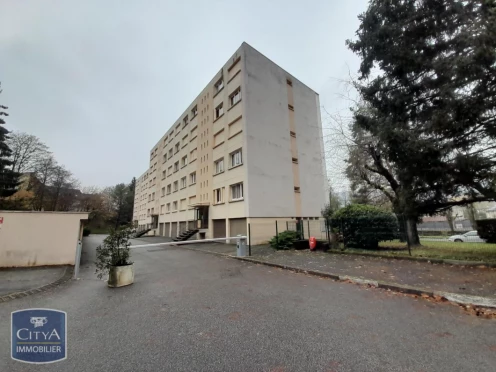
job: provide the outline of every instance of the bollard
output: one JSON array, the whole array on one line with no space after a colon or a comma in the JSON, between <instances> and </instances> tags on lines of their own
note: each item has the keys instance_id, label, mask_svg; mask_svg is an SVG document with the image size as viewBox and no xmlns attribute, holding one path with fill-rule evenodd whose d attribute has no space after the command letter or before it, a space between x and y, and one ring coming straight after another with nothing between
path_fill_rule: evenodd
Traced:
<instances>
[{"instance_id":1,"label":"bollard","mask_svg":"<svg viewBox=\"0 0 496 372\"><path fill-rule=\"evenodd\" d=\"M79 239L77 244L76 251L76 255L75 259L74 274L73 279L77 279L79 274L80 263L82 247L82 243Z\"/></svg>"}]
</instances>

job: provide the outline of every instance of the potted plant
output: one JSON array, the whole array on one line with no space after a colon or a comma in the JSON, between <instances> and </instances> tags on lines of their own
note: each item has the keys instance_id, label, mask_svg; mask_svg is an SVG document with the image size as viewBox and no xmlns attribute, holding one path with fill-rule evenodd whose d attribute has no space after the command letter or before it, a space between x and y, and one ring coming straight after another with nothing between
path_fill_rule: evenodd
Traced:
<instances>
[{"instance_id":1,"label":"potted plant","mask_svg":"<svg viewBox=\"0 0 496 372\"><path fill-rule=\"evenodd\" d=\"M132 284L134 280L134 268L133 264L130 260L130 248L131 243L129 241L133 233L135 232L133 228L127 226L115 229L111 229L110 235L106 237L101 245L96 248L97 257L95 262L97 275L100 280L108 273L108 287L120 287Z\"/></svg>"}]
</instances>

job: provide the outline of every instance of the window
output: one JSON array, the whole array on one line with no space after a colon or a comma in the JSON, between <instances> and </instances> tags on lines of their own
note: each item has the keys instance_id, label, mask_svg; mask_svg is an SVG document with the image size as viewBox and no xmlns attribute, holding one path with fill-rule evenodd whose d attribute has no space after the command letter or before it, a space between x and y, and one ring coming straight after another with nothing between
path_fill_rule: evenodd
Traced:
<instances>
[{"instance_id":1,"label":"window","mask_svg":"<svg viewBox=\"0 0 496 372\"><path fill-rule=\"evenodd\" d=\"M197 159L197 150L196 148L194 149L190 152L190 162L191 162Z\"/></svg>"},{"instance_id":2,"label":"window","mask_svg":"<svg viewBox=\"0 0 496 372\"><path fill-rule=\"evenodd\" d=\"M153 180L153 185L157 184L156 183L156 177L154 177Z\"/></svg>"},{"instance_id":3,"label":"window","mask_svg":"<svg viewBox=\"0 0 496 372\"><path fill-rule=\"evenodd\" d=\"M175 181L173 184L173 190L174 192L178 191L178 181Z\"/></svg>"},{"instance_id":4,"label":"window","mask_svg":"<svg viewBox=\"0 0 496 372\"><path fill-rule=\"evenodd\" d=\"M152 200L155 200L155 192L153 192L152 195Z\"/></svg>"},{"instance_id":5,"label":"window","mask_svg":"<svg viewBox=\"0 0 496 372\"><path fill-rule=\"evenodd\" d=\"M292 86L293 84L291 80L287 79L286 81L289 86Z\"/></svg>"},{"instance_id":6,"label":"window","mask_svg":"<svg viewBox=\"0 0 496 372\"><path fill-rule=\"evenodd\" d=\"M180 148L180 143L178 142L175 146L175 153L179 152Z\"/></svg>"},{"instance_id":7,"label":"window","mask_svg":"<svg viewBox=\"0 0 496 372\"><path fill-rule=\"evenodd\" d=\"M215 167L215 174L218 174L224 172L224 158L221 158L214 163Z\"/></svg>"},{"instance_id":8,"label":"window","mask_svg":"<svg viewBox=\"0 0 496 372\"><path fill-rule=\"evenodd\" d=\"M215 112L215 119L216 119L222 116L224 112L223 111L223 103L222 103L216 107Z\"/></svg>"},{"instance_id":9,"label":"window","mask_svg":"<svg viewBox=\"0 0 496 372\"><path fill-rule=\"evenodd\" d=\"M300 187L294 187L294 191L298 193L300 193Z\"/></svg>"},{"instance_id":10,"label":"window","mask_svg":"<svg viewBox=\"0 0 496 372\"><path fill-rule=\"evenodd\" d=\"M197 115L198 111L196 104L191 111L192 118L193 117L195 117Z\"/></svg>"},{"instance_id":11,"label":"window","mask_svg":"<svg viewBox=\"0 0 496 372\"><path fill-rule=\"evenodd\" d=\"M160 212L162 214L164 214L165 205L161 205Z\"/></svg>"},{"instance_id":12,"label":"window","mask_svg":"<svg viewBox=\"0 0 496 372\"><path fill-rule=\"evenodd\" d=\"M163 162L164 164L167 160L167 154L164 154L163 157Z\"/></svg>"},{"instance_id":13,"label":"window","mask_svg":"<svg viewBox=\"0 0 496 372\"><path fill-rule=\"evenodd\" d=\"M186 127L189 122L188 117L188 115L186 115L183 120L183 128Z\"/></svg>"},{"instance_id":14,"label":"window","mask_svg":"<svg viewBox=\"0 0 496 372\"><path fill-rule=\"evenodd\" d=\"M183 167L187 165L187 156L183 156L181 160L181 167Z\"/></svg>"},{"instance_id":15,"label":"window","mask_svg":"<svg viewBox=\"0 0 496 372\"><path fill-rule=\"evenodd\" d=\"M173 168L174 167L170 166L168 168L168 176L171 176L173 172Z\"/></svg>"},{"instance_id":16,"label":"window","mask_svg":"<svg viewBox=\"0 0 496 372\"><path fill-rule=\"evenodd\" d=\"M296 158L292 158L292 162L296 164L298 164L298 159Z\"/></svg>"},{"instance_id":17,"label":"window","mask_svg":"<svg viewBox=\"0 0 496 372\"><path fill-rule=\"evenodd\" d=\"M165 196L165 187L162 187L161 191L161 195L162 197Z\"/></svg>"},{"instance_id":18,"label":"window","mask_svg":"<svg viewBox=\"0 0 496 372\"><path fill-rule=\"evenodd\" d=\"M154 215L154 208L151 209L151 214Z\"/></svg>"},{"instance_id":19,"label":"window","mask_svg":"<svg viewBox=\"0 0 496 372\"><path fill-rule=\"evenodd\" d=\"M294 111L294 106L289 104L288 105L289 110Z\"/></svg>"},{"instance_id":20,"label":"window","mask_svg":"<svg viewBox=\"0 0 496 372\"><path fill-rule=\"evenodd\" d=\"M214 86L215 90L216 93L221 91L222 90L224 86L223 85L223 78L222 78L218 81L217 82Z\"/></svg>"},{"instance_id":21,"label":"window","mask_svg":"<svg viewBox=\"0 0 496 372\"><path fill-rule=\"evenodd\" d=\"M218 204L223 203L223 191L220 187L219 189L215 189L213 192L214 198L213 197L214 204Z\"/></svg>"},{"instance_id":22,"label":"window","mask_svg":"<svg viewBox=\"0 0 496 372\"><path fill-rule=\"evenodd\" d=\"M188 143L188 134L186 134L182 139L182 147L185 147Z\"/></svg>"},{"instance_id":23,"label":"window","mask_svg":"<svg viewBox=\"0 0 496 372\"><path fill-rule=\"evenodd\" d=\"M179 202L175 201L173 203L173 211L177 211L178 207L178 203Z\"/></svg>"},{"instance_id":24,"label":"window","mask_svg":"<svg viewBox=\"0 0 496 372\"><path fill-rule=\"evenodd\" d=\"M290 136L296 138L296 133L292 131L290 131Z\"/></svg>"},{"instance_id":25,"label":"window","mask_svg":"<svg viewBox=\"0 0 496 372\"><path fill-rule=\"evenodd\" d=\"M238 150L230 154L230 168L238 166L242 164L242 154L241 149Z\"/></svg>"},{"instance_id":26,"label":"window","mask_svg":"<svg viewBox=\"0 0 496 372\"><path fill-rule=\"evenodd\" d=\"M166 211L169 212L170 212L170 207L171 207L170 203L167 203L166 206Z\"/></svg>"},{"instance_id":27,"label":"window","mask_svg":"<svg viewBox=\"0 0 496 372\"><path fill-rule=\"evenodd\" d=\"M174 172L177 172L179 169L179 161L178 161L174 163Z\"/></svg>"},{"instance_id":28,"label":"window","mask_svg":"<svg viewBox=\"0 0 496 372\"><path fill-rule=\"evenodd\" d=\"M181 188L186 188L187 184L187 180L186 177L182 177L184 178L181 178Z\"/></svg>"},{"instance_id":29,"label":"window","mask_svg":"<svg viewBox=\"0 0 496 372\"><path fill-rule=\"evenodd\" d=\"M150 209L147 209L147 217L151 216L150 215Z\"/></svg>"},{"instance_id":30,"label":"window","mask_svg":"<svg viewBox=\"0 0 496 372\"><path fill-rule=\"evenodd\" d=\"M189 140L193 140L197 135L197 127L196 127L192 130L191 131L191 139Z\"/></svg>"},{"instance_id":31,"label":"window","mask_svg":"<svg viewBox=\"0 0 496 372\"><path fill-rule=\"evenodd\" d=\"M166 170L162 171L162 180L166 178L166 171L164 171Z\"/></svg>"},{"instance_id":32,"label":"window","mask_svg":"<svg viewBox=\"0 0 496 372\"><path fill-rule=\"evenodd\" d=\"M186 210L186 208L187 202L186 204L187 199L185 198L183 199L181 199L180 202L180 210L182 211Z\"/></svg>"},{"instance_id":33,"label":"window","mask_svg":"<svg viewBox=\"0 0 496 372\"><path fill-rule=\"evenodd\" d=\"M241 100L241 90L242 89L238 88L230 95L230 106L233 106Z\"/></svg>"},{"instance_id":34,"label":"window","mask_svg":"<svg viewBox=\"0 0 496 372\"><path fill-rule=\"evenodd\" d=\"M190 185L192 185L196 183L196 172L194 172L190 174Z\"/></svg>"},{"instance_id":35,"label":"window","mask_svg":"<svg viewBox=\"0 0 496 372\"><path fill-rule=\"evenodd\" d=\"M231 185L231 200L236 201L234 200L239 200L243 199L243 185L242 183L238 183L240 184Z\"/></svg>"},{"instance_id":36,"label":"window","mask_svg":"<svg viewBox=\"0 0 496 372\"><path fill-rule=\"evenodd\" d=\"M168 155L169 159L172 158L173 154L173 150L172 147L169 151Z\"/></svg>"}]
</instances>

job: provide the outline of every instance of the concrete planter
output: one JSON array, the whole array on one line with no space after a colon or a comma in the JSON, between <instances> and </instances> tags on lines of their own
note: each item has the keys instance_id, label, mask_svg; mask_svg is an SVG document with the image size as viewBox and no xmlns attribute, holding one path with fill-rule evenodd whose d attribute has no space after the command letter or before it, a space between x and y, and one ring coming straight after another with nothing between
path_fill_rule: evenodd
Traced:
<instances>
[{"instance_id":1,"label":"concrete planter","mask_svg":"<svg viewBox=\"0 0 496 372\"><path fill-rule=\"evenodd\" d=\"M134 264L131 264L123 266L111 266L109 271L108 286L113 288L118 287L126 286L132 284L134 281Z\"/></svg>"}]
</instances>

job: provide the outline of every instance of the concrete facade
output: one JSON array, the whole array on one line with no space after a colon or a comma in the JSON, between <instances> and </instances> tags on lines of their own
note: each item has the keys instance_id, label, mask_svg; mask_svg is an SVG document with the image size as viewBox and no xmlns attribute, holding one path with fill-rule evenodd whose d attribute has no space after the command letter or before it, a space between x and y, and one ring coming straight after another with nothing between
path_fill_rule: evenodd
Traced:
<instances>
[{"instance_id":1,"label":"concrete facade","mask_svg":"<svg viewBox=\"0 0 496 372\"><path fill-rule=\"evenodd\" d=\"M235 232L244 232L251 217L272 226L275 219L306 220L317 220L326 198L326 176L318 94L244 42L180 117L151 150L149 168L138 179L133 219L141 229L152 228L151 235L175 236L191 226L199 229L199 237L230 236ZM252 245L266 241L265 237L252 236Z\"/></svg>"},{"instance_id":2,"label":"concrete facade","mask_svg":"<svg viewBox=\"0 0 496 372\"><path fill-rule=\"evenodd\" d=\"M4 220L0 227L0 267L22 267L52 265L75 265L76 246L82 235L82 220L88 219L88 213L68 212L42 212L20 211L0 211L0 220Z\"/></svg>"}]
</instances>

